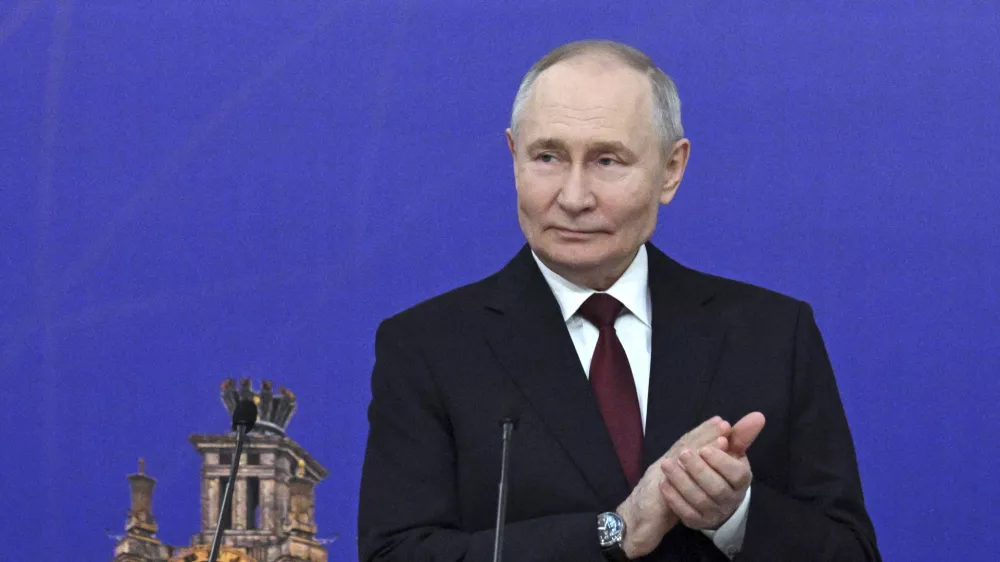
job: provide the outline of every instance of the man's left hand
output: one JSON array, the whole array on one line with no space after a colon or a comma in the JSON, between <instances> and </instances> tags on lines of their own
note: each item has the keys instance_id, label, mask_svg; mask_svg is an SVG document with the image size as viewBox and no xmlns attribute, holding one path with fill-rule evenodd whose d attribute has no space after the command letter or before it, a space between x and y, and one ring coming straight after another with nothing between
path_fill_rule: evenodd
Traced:
<instances>
[{"instance_id":1,"label":"man's left hand","mask_svg":"<svg viewBox=\"0 0 1000 562\"><path fill-rule=\"evenodd\" d=\"M749 462L746 457L734 458L714 447L705 447L697 451L685 450L677 460L667 459L660 464L666 478L661 484L661 490L668 506L688 528L713 530L725 523L741 504L752 479Z\"/></svg>"},{"instance_id":2,"label":"man's left hand","mask_svg":"<svg viewBox=\"0 0 1000 562\"><path fill-rule=\"evenodd\" d=\"M763 428L764 420L762 415L755 412L745 417L734 426L731 440L739 440L735 456L712 446L684 450L677 459L668 458L661 461L660 465L665 477L659 486L669 508L680 518L684 525L692 529L715 530L727 521L741 504L752 481L752 472L745 451Z\"/></svg>"}]
</instances>

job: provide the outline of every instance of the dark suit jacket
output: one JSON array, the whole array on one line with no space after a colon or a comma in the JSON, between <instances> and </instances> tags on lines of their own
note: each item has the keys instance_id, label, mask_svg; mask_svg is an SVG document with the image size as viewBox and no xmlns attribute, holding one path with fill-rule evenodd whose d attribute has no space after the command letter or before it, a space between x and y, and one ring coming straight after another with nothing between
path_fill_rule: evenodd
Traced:
<instances>
[{"instance_id":1,"label":"dark suit jacket","mask_svg":"<svg viewBox=\"0 0 1000 562\"><path fill-rule=\"evenodd\" d=\"M596 526L597 513L616 509L630 491L556 301L526 246L503 270L483 280L429 300L382 323L377 332L368 446L363 469L359 514L359 552L361 560L490 561L501 458L500 418L512 414L519 419L511 451L505 558L517 562L561 560L601 562ZM767 425L748 453L754 476L744 544L736 561L879 561L873 528L864 506L853 444L825 348L809 305L753 286L703 274L684 267L647 244L652 308L652 354L643 460L648 467L682 435L715 414L733 422L755 409L766 414ZM677 525L647 560L726 561L725 557L702 533Z\"/></svg>"}]
</instances>

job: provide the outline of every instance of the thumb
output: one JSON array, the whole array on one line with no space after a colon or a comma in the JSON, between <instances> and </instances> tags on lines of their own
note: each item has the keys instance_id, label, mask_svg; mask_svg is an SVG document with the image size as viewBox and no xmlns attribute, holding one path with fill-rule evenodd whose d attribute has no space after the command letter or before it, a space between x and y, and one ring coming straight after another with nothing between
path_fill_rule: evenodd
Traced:
<instances>
[{"instance_id":1,"label":"thumb","mask_svg":"<svg viewBox=\"0 0 1000 562\"><path fill-rule=\"evenodd\" d=\"M734 456L739 457L745 456L747 450L761 432L765 424L765 418L763 414L759 412L752 412L741 419L733 426L730 436L730 448L729 453Z\"/></svg>"}]
</instances>

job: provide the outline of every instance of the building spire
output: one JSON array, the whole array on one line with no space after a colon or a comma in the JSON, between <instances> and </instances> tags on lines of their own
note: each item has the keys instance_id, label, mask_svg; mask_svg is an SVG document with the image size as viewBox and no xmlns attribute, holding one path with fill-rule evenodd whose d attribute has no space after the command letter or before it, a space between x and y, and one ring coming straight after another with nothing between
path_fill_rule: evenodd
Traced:
<instances>
[{"instance_id":1,"label":"building spire","mask_svg":"<svg viewBox=\"0 0 1000 562\"><path fill-rule=\"evenodd\" d=\"M289 479L290 504L288 518L284 529L295 536L312 541L317 529L315 522L315 501L314 488L315 482L308 478L306 474L306 464L304 460L299 458L294 476Z\"/></svg>"},{"instance_id":2,"label":"building spire","mask_svg":"<svg viewBox=\"0 0 1000 562\"><path fill-rule=\"evenodd\" d=\"M128 476L131 495L131 507L127 515L126 530L127 534L148 537L154 536L158 529L152 510L153 493L156 481L145 474L145 462L143 458L138 459L138 473Z\"/></svg>"},{"instance_id":3,"label":"building spire","mask_svg":"<svg viewBox=\"0 0 1000 562\"><path fill-rule=\"evenodd\" d=\"M115 562L148 561L163 561L169 558L169 547L156 538L157 527L152 510L152 500L155 480L145 474L145 462L143 458L138 459L138 472L128 476L131 496L131 507L128 512L125 527L126 533L115 547Z\"/></svg>"}]
</instances>

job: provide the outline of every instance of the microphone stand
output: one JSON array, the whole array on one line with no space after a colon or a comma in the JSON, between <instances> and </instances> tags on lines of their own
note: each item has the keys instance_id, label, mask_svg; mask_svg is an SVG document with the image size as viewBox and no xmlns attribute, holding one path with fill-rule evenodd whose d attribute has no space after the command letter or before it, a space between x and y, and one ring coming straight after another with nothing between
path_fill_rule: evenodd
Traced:
<instances>
[{"instance_id":1,"label":"microphone stand","mask_svg":"<svg viewBox=\"0 0 1000 562\"><path fill-rule=\"evenodd\" d=\"M504 529L506 517L507 494L509 485L508 480L509 450L515 423L513 419L505 417L502 421L502 451L501 474L499 485L498 496L497 518L496 518L493 562L502 562L502 557Z\"/></svg>"},{"instance_id":2,"label":"microphone stand","mask_svg":"<svg viewBox=\"0 0 1000 562\"><path fill-rule=\"evenodd\" d=\"M247 425L243 423L236 424L237 437L235 453L231 466L230 476L225 489L222 504L220 510L213 542L209 557L208 562L217 562L223 531L222 526L223 518L230 508L234 486L239 466L240 459L247 431Z\"/></svg>"}]
</instances>

